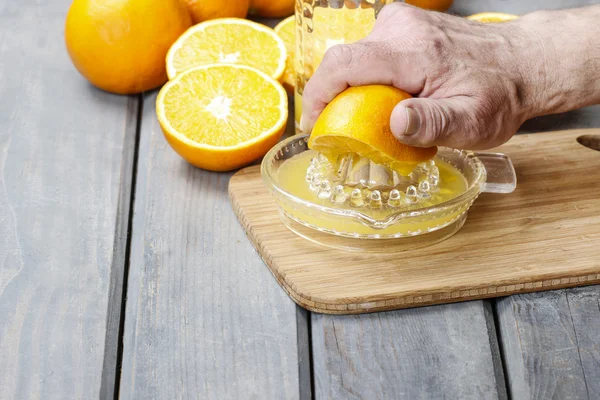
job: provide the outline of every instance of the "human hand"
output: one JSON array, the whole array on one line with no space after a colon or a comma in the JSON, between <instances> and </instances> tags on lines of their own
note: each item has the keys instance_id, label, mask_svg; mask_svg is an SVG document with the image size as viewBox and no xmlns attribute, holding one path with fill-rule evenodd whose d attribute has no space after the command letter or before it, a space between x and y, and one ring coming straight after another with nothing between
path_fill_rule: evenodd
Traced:
<instances>
[{"instance_id":1,"label":"human hand","mask_svg":"<svg viewBox=\"0 0 600 400\"><path fill-rule=\"evenodd\" d=\"M303 95L303 111L301 129L308 134L322 110L334 97L348 87L372 84L392 85L417 97L400 102L392 113L390 127L396 138L406 144L424 147L439 145L464 149L485 149L497 146L510 139L526 119L545 113L564 111L593 101L569 101L561 90L583 84L583 82L565 82L569 71L560 65L560 56L552 52L556 43L550 28L552 13L543 12L511 22L498 24L482 24L446 14L429 12L399 3L393 3L383 8L370 35L365 39L350 45L337 45L328 50L321 64L306 86Z\"/></svg>"}]
</instances>

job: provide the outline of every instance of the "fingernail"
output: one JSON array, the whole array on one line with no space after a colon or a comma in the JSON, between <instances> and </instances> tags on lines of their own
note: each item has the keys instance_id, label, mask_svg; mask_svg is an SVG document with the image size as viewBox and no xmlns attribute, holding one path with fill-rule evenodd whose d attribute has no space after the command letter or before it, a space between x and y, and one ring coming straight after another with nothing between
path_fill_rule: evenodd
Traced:
<instances>
[{"instance_id":1,"label":"fingernail","mask_svg":"<svg viewBox=\"0 0 600 400\"><path fill-rule=\"evenodd\" d=\"M299 123L299 127L302 133L306 133L306 122L304 116L305 115L301 115L300 121Z\"/></svg>"},{"instance_id":2,"label":"fingernail","mask_svg":"<svg viewBox=\"0 0 600 400\"><path fill-rule=\"evenodd\" d=\"M407 120L405 129L404 136L409 136L413 135L419 131L421 123L419 115L417 111L409 107L405 107L405 109Z\"/></svg>"}]
</instances>

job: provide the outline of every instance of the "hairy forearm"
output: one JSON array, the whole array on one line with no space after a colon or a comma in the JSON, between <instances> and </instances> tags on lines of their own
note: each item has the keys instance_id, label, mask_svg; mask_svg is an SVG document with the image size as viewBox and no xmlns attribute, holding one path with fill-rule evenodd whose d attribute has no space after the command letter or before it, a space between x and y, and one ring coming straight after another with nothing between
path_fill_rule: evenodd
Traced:
<instances>
[{"instance_id":1,"label":"hairy forearm","mask_svg":"<svg viewBox=\"0 0 600 400\"><path fill-rule=\"evenodd\" d=\"M571 10L541 11L529 14L515 22L515 27L528 38L517 51L517 58L521 60L520 73L523 84L523 100L528 110L528 117L563 112L594 104L600 104L600 4Z\"/></svg>"}]
</instances>

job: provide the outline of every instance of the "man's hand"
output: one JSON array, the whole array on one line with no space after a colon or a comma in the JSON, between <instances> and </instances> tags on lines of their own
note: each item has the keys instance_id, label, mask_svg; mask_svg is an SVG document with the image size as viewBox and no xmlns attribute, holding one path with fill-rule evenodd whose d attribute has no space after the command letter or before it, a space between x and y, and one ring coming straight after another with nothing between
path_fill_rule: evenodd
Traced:
<instances>
[{"instance_id":1,"label":"man's hand","mask_svg":"<svg viewBox=\"0 0 600 400\"><path fill-rule=\"evenodd\" d=\"M555 49L560 45L551 31L553 15L561 12L538 12L512 22L495 24L482 24L446 14L429 12L399 3L393 3L383 8L370 35L362 41L349 45L337 45L328 50L321 64L306 86L303 95L303 112L301 129L308 134L322 110L334 97L349 86L376 84L392 85L416 96L398 104L391 115L391 130L399 140L407 144L423 147L437 145L466 149L484 149L499 145L509 140L526 119L545 113L565 111L572 108L600 101L600 85L591 88L598 91L587 99L570 100L564 91L574 91L586 79L569 79L570 70L561 64L561 58L569 55ZM586 80L600 79L600 74L596 71ZM600 7L588 7L599 15ZM571 56L583 58L576 50ZM580 52L590 48L580 48Z\"/></svg>"}]
</instances>

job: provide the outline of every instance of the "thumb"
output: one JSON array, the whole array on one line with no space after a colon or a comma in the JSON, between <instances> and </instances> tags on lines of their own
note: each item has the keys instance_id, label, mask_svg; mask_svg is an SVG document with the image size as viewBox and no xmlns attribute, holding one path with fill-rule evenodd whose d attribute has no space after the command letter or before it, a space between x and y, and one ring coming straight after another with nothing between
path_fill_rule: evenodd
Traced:
<instances>
[{"instance_id":1,"label":"thumb","mask_svg":"<svg viewBox=\"0 0 600 400\"><path fill-rule=\"evenodd\" d=\"M468 147L470 133L464 123L465 119L459 99L442 99L412 98L400 102L394 109L391 116L390 125L393 135L403 143L418 147L428 147L437 145L458 148Z\"/></svg>"}]
</instances>

